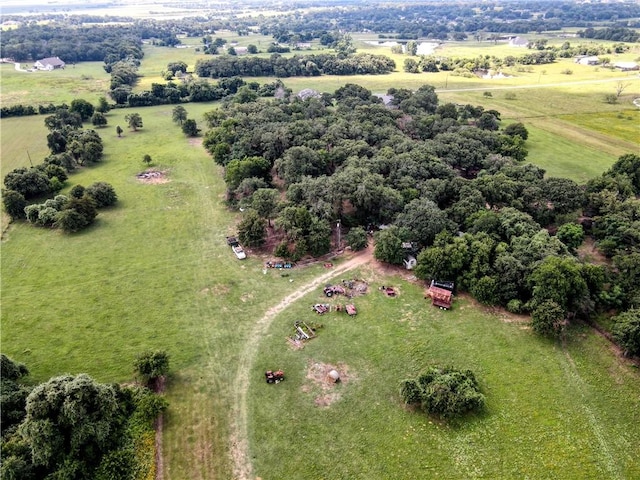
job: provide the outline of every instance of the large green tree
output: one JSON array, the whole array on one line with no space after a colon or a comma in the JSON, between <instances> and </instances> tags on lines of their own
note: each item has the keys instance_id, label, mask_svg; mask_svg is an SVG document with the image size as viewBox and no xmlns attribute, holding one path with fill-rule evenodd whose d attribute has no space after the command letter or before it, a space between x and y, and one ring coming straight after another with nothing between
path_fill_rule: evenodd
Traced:
<instances>
[{"instance_id":1,"label":"large green tree","mask_svg":"<svg viewBox=\"0 0 640 480\"><path fill-rule=\"evenodd\" d=\"M440 367L436 366L430 368L415 380L406 380L401 383L400 393L404 401L409 404L418 403L427 413L439 416L443 418L449 418L457 416L473 411L479 411L484 408L485 400L484 396L480 391L479 384L471 370L460 370L449 367Z\"/></svg>"},{"instance_id":2,"label":"large green tree","mask_svg":"<svg viewBox=\"0 0 640 480\"><path fill-rule=\"evenodd\" d=\"M271 225L271 220L276 216L279 199L279 192L275 189L263 188L259 188L251 195L251 206L257 212L259 216L267 220L270 227Z\"/></svg>"},{"instance_id":3,"label":"large green tree","mask_svg":"<svg viewBox=\"0 0 640 480\"><path fill-rule=\"evenodd\" d=\"M374 253L374 257L378 260L388 263L401 265L405 257L406 253L402 246L403 241L406 240L407 232L403 231L398 226L392 226L390 227L379 231L374 234L375 246Z\"/></svg>"},{"instance_id":4,"label":"large green tree","mask_svg":"<svg viewBox=\"0 0 640 480\"><path fill-rule=\"evenodd\" d=\"M242 219L238 225L238 238L241 243L249 247L261 247L266 241L265 220L256 210L250 208L245 211Z\"/></svg>"},{"instance_id":5,"label":"large green tree","mask_svg":"<svg viewBox=\"0 0 640 480\"><path fill-rule=\"evenodd\" d=\"M172 117L173 121L182 125L185 120L187 119L188 115L187 111L185 107L181 105L178 105L173 108L172 113Z\"/></svg>"},{"instance_id":6,"label":"large green tree","mask_svg":"<svg viewBox=\"0 0 640 480\"><path fill-rule=\"evenodd\" d=\"M142 118L139 113L131 113L126 115L125 116L125 121L127 121L127 123L130 129L134 131L137 131L138 129L143 127L143 123Z\"/></svg>"},{"instance_id":7,"label":"large green tree","mask_svg":"<svg viewBox=\"0 0 640 480\"><path fill-rule=\"evenodd\" d=\"M83 121L87 121L91 118L95 111L95 107L89 102L83 99L73 99L71 103L69 111L73 113L78 113Z\"/></svg>"},{"instance_id":8,"label":"large green tree","mask_svg":"<svg viewBox=\"0 0 640 480\"><path fill-rule=\"evenodd\" d=\"M27 398L26 405L26 416L18 431L30 447L33 464L47 469L53 475L47 478L92 478L94 470L101 460L103 455L117 444L122 420L117 397L117 391L114 386L98 384L85 373L76 376L66 375L54 378L34 388Z\"/></svg>"},{"instance_id":9,"label":"large green tree","mask_svg":"<svg viewBox=\"0 0 640 480\"><path fill-rule=\"evenodd\" d=\"M626 355L631 355L640 356L640 308L633 308L620 314L614 318L613 336L623 349Z\"/></svg>"}]
</instances>

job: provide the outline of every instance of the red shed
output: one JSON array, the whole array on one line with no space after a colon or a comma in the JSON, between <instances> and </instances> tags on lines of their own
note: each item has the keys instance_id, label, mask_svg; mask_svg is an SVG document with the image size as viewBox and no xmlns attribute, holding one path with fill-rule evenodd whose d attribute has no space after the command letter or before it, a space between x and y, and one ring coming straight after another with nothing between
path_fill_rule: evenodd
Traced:
<instances>
[{"instance_id":1,"label":"red shed","mask_svg":"<svg viewBox=\"0 0 640 480\"><path fill-rule=\"evenodd\" d=\"M438 287L431 285L426 294L432 298L432 305L437 306L446 310L451 307L453 293L452 292L443 288Z\"/></svg>"}]
</instances>

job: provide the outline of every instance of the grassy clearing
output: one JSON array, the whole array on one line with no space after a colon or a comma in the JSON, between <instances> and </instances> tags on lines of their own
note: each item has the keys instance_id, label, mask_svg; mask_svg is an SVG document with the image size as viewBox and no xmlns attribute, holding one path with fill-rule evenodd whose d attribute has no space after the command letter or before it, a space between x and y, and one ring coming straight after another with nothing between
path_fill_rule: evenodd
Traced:
<instances>
[{"instance_id":1,"label":"grassy clearing","mask_svg":"<svg viewBox=\"0 0 640 480\"><path fill-rule=\"evenodd\" d=\"M292 271L289 278L262 274L262 260L252 256L241 264L228 249L224 236L233 233L234 216L222 207L224 187L218 169L198 144L186 139L171 121L171 107L139 108L145 127L137 133L127 131L120 140L111 126L103 134L106 156L101 164L73 175L68 184L88 184L100 180L111 182L119 196L118 206L100 213L95 226L81 234L69 236L23 224L14 224L4 237L2 247L2 328L3 352L29 365L34 380L39 381L64 372L86 372L103 382L130 380L134 357L144 349L167 349L175 376L170 380L168 396L172 405L165 431L166 464L173 478L190 478L199 470L204 478L230 478L226 433L229 410L228 379L235 373L237 355L254 319L263 313L272 298L283 296L296 283L317 274L317 268ZM145 168L142 158L147 152L153 157L153 167L167 171L170 182L158 185L140 184L134 176ZM193 118L214 107L201 105L199 113L192 105L186 108ZM109 125L117 123L125 111L111 111Z\"/></svg>"},{"instance_id":2,"label":"grassy clearing","mask_svg":"<svg viewBox=\"0 0 640 480\"><path fill-rule=\"evenodd\" d=\"M47 142L46 138L48 131L44 124L44 116L37 115L33 116L7 118L1 120L0 137L0 143L2 159L0 167L2 178L10 171L16 168L24 166L29 166L29 156L34 165L40 163L50 152L47 146Z\"/></svg>"},{"instance_id":3,"label":"grassy clearing","mask_svg":"<svg viewBox=\"0 0 640 480\"><path fill-rule=\"evenodd\" d=\"M28 105L42 105L67 103L76 98L82 98L93 103L97 103L98 98L102 96L107 97L111 77L104 71L102 62L83 62L75 65L69 65L64 69L53 70L49 72L37 71L32 72L16 71L13 64L0 64L0 75L2 79L2 92L1 99L3 105L23 104Z\"/></svg>"},{"instance_id":4,"label":"grassy clearing","mask_svg":"<svg viewBox=\"0 0 640 480\"><path fill-rule=\"evenodd\" d=\"M257 356L250 393L251 443L256 475L263 479L294 478L422 478L427 471L432 478L632 478L640 473L634 458L640 451L628 441L639 436L640 431L628 432L628 426L638 424L638 400L634 393L640 386L636 371L611 356L606 343L586 331L578 331L565 348L536 338L521 320L487 313L464 300L457 300L454 310L444 312L433 308L422 298L423 288L396 280L402 295L394 300L384 296L375 288L390 280L365 269L359 274L371 280L371 293L355 300L360 312L354 319L335 312L319 317L309 311L309 305L322 299L320 289L282 314L273 324ZM487 397L487 412L467 420L445 424L403 407L397 391L400 380L414 377L424 368L433 363L474 369ZM296 318L320 322L325 326L302 350L293 350L285 340ZM309 366L318 363L338 366L345 377L344 383L324 388L308 378ZM288 378L280 385L268 385L261 379L265 369L283 368ZM330 405L317 406L318 400Z\"/></svg>"},{"instance_id":5,"label":"grassy clearing","mask_svg":"<svg viewBox=\"0 0 640 480\"><path fill-rule=\"evenodd\" d=\"M629 109L624 111L614 112L608 112L590 113L579 115L563 115L558 117L564 121L580 125L600 133L622 139L628 142L637 144L640 139L640 110L637 109L633 110Z\"/></svg>"},{"instance_id":6,"label":"grassy clearing","mask_svg":"<svg viewBox=\"0 0 640 480\"><path fill-rule=\"evenodd\" d=\"M579 183L585 183L590 179L600 175L615 162L618 156L604 153L601 149L591 145L593 138L586 142L582 139L589 138L578 135L573 139L557 135L554 124L548 125L541 121L534 124L528 123L529 138L526 144L529 151L528 161L545 169L548 176L570 178ZM565 134L569 133L567 127L571 127L565 125Z\"/></svg>"}]
</instances>

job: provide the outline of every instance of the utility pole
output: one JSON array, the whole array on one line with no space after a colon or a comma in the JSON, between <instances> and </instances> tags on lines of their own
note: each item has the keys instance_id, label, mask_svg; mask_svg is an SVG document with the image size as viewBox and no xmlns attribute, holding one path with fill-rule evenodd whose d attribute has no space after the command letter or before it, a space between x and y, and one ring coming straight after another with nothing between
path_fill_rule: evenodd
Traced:
<instances>
[{"instance_id":1,"label":"utility pole","mask_svg":"<svg viewBox=\"0 0 640 480\"><path fill-rule=\"evenodd\" d=\"M340 222L338 219L337 224L337 249L339 250L341 246L341 235Z\"/></svg>"}]
</instances>

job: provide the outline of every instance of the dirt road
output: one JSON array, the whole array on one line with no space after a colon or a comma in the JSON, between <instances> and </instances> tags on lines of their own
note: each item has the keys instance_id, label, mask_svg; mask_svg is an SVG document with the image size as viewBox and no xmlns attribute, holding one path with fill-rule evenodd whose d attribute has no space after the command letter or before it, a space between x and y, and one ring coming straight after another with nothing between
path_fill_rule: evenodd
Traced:
<instances>
[{"instance_id":1,"label":"dirt road","mask_svg":"<svg viewBox=\"0 0 640 480\"><path fill-rule=\"evenodd\" d=\"M252 335L247 339L239 361L237 375L233 383L235 390L235 398L231 421L231 452L233 461L234 479L239 480L250 480L252 476L252 465L249 457L248 444L247 417L247 392L250 382L249 376L259 344L269 328L274 318L291 304L334 277L368 263L372 261L373 248L371 246L366 250L355 254L351 259L300 287L266 312L264 316L257 321L252 331Z\"/></svg>"}]
</instances>

